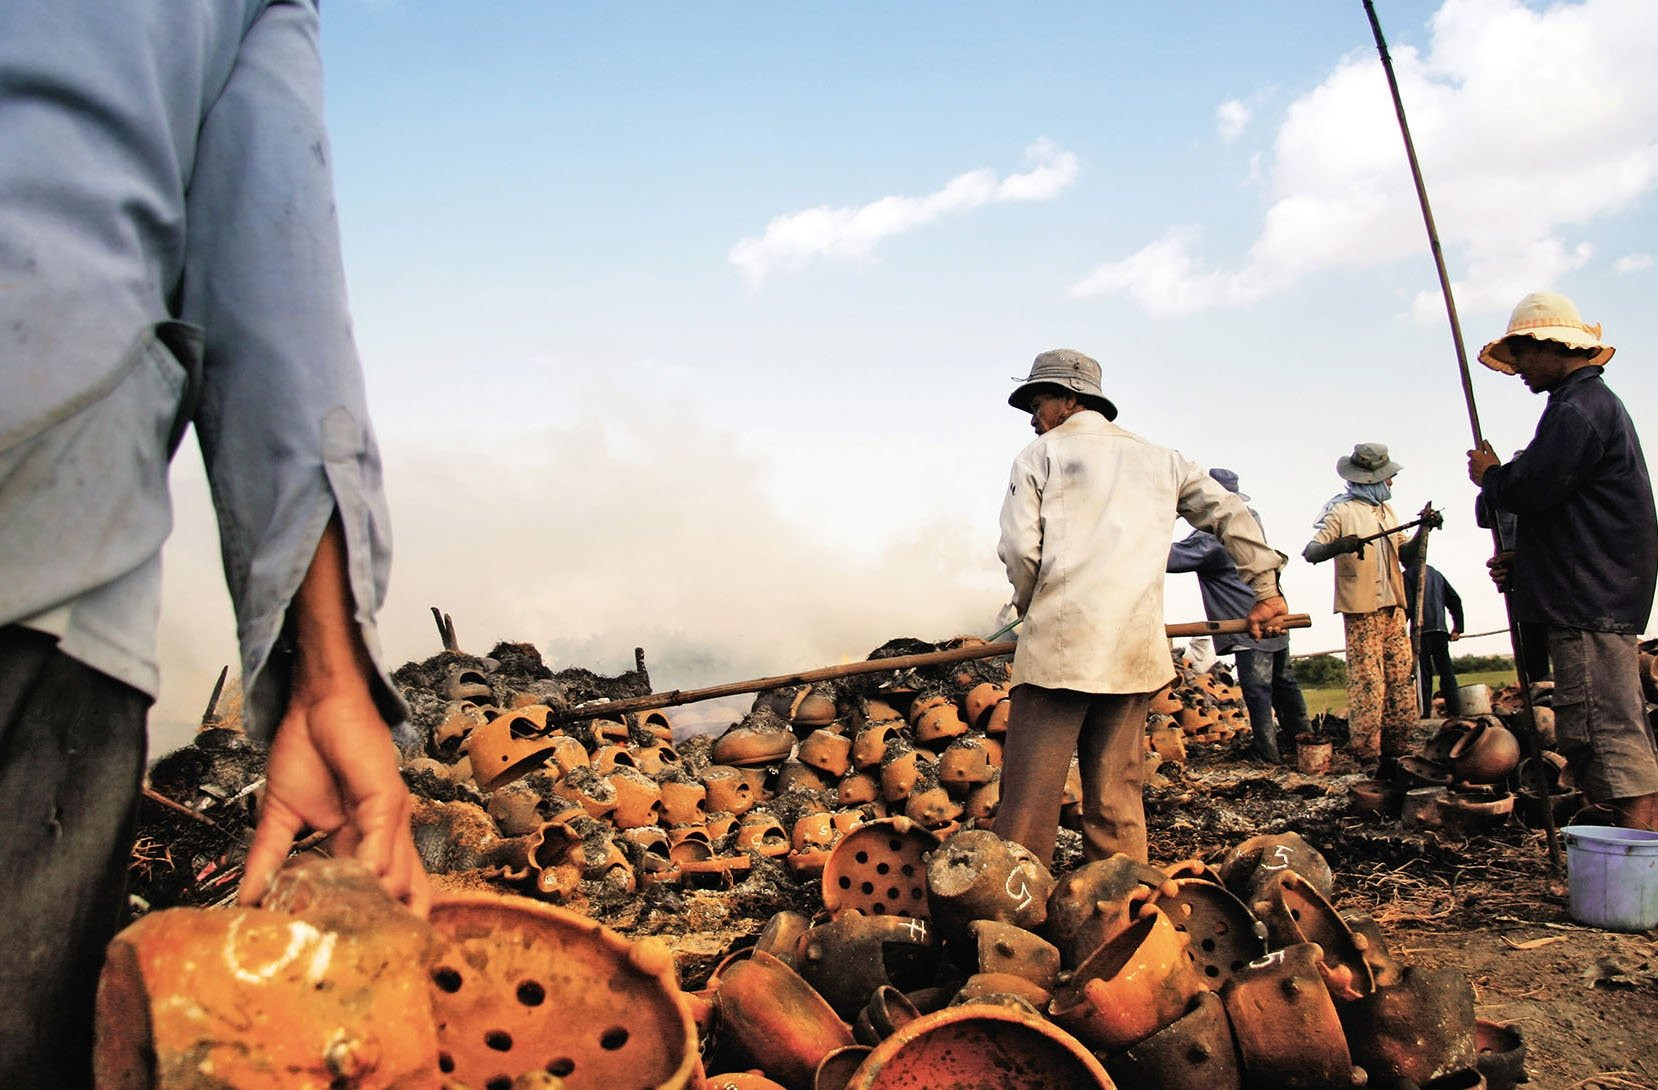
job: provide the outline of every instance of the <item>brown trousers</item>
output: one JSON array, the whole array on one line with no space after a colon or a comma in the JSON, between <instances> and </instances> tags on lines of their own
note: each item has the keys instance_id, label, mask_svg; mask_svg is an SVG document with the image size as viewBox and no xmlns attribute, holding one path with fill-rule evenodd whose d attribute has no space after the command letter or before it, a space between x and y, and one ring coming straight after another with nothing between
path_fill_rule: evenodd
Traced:
<instances>
[{"instance_id":1,"label":"brown trousers","mask_svg":"<svg viewBox=\"0 0 1658 1090\"><path fill-rule=\"evenodd\" d=\"M1094 694L1022 684L1013 688L1001 775L1001 798L993 829L998 836L1022 844L1047 865L1051 865L1058 830L1063 789L1073 754L1077 755L1082 782L1082 831L1085 859L1093 862L1121 851L1142 862L1147 861L1147 838L1142 794L1144 778L1144 734L1149 694Z\"/></svg>"}]
</instances>

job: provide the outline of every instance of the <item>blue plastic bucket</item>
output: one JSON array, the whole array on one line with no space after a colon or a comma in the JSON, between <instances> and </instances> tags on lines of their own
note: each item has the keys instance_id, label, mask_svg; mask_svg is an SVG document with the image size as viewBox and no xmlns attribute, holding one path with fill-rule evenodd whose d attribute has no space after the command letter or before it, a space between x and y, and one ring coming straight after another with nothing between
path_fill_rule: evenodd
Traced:
<instances>
[{"instance_id":1,"label":"blue plastic bucket","mask_svg":"<svg viewBox=\"0 0 1658 1090\"><path fill-rule=\"evenodd\" d=\"M1570 915L1579 922L1609 930L1642 931L1658 927L1658 832L1594 826L1573 826L1563 829L1567 850Z\"/></svg>"}]
</instances>

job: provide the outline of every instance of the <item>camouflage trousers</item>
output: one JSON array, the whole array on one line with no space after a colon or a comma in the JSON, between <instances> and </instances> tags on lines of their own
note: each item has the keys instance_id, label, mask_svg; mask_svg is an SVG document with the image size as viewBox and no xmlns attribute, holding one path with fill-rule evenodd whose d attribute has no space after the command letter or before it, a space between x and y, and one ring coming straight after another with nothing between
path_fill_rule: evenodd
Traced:
<instances>
[{"instance_id":1,"label":"camouflage trousers","mask_svg":"<svg viewBox=\"0 0 1658 1090\"><path fill-rule=\"evenodd\" d=\"M1348 714L1350 733L1349 748L1355 757L1398 756L1408 751L1409 734L1418 717L1413 658L1403 609L1396 607L1386 607L1370 613L1345 614Z\"/></svg>"}]
</instances>

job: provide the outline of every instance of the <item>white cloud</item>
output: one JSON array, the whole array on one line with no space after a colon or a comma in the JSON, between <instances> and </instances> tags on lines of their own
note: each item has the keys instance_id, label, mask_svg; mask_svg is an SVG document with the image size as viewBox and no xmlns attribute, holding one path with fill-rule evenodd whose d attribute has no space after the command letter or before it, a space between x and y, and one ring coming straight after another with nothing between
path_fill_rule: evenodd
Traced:
<instances>
[{"instance_id":1,"label":"white cloud","mask_svg":"<svg viewBox=\"0 0 1658 1090\"><path fill-rule=\"evenodd\" d=\"M1442 243L1455 273L1457 297L1471 305L1507 308L1515 297L1586 263L1594 251L1578 234L1585 225L1630 208L1658 185L1658 69L1649 59L1658 49L1658 23L1649 0L1593 0L1532 10L1517 0L1448 0L1432 20L1429 50L1390 49ZM1320 270L1383 265L1425 253L1425 234L1392 103L1374 51L1360 50L1340 61L1321 84L1292 103L1285 112L1263 172L1268 200L1259 232L1244 259L1230 270L1190 250L1196 236L1189 228L1172 231L1128 258L1105 263L1072 286L1072 296L1127 295L1156 317L1253 302ZM1430 291L1412 305L1417 314L1443 314L1443 303Z\"/></svg>"},{"instance_id":2,"label":"white cloud","mask_svg":"<svg viewBox=\"0 0 1658 1090\"><path fill-rule=\"evenodd\" d=\"M1252 119L1253 111L1249 105L1237 99L1233 99L1222 103L1217 109L1216 114L1218 133L1224 141L1231 142L1241 135Z\"/></svg>"},{"instance_id":3,"label":"white cloud","mask_svg":"<svg viewBox=\"0 0 1658 1090\"><path fill-rule=\"evenodd\" d=\"M1630 274L1645 271L1653 266L1653 256L1649 253L1632 253L1619 258L1613 263L1613 270L1620 274Z\"/></svg>"},{"instance_id":4,"label":"white cloud","mask_svg":"<svg viewBox=\"0 0 1658 1090\"><path fill-rule=\"evenodd\" d=\"M935 192L921 196L887 196L861 206L821 206L774 217L760 237L744 237L731 248L728 258L755 286L775 271L799 269L815 258L865 259L886 239L946 217L991 204L1052 199L1074 182L1080 170L1076 156L1043 140L1027 149L1027 159L1035 164L1029 171L999 178L987 167L957 175Z\"/></svg>"}]
</instances>

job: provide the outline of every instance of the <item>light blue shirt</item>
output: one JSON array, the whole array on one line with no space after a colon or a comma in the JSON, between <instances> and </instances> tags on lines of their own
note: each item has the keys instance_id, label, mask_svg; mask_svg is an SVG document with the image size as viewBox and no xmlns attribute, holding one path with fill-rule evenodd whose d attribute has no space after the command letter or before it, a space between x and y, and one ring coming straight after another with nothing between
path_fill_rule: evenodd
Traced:
<instances>
[{"instance_id":1,"label":"light blue shirt","mask_svg":"<svg viewBox=\"0 0 1658 1090\"><path fill-rule=\"evenodd\" d=\"M389 560L388 516L347 307L323 114L316 0L5 0L0 7L0 449L0 624L25 623L56 633L63 652L154 696L161 545L172 526L166 474L171 443L193 422L218 512L224 567L237 618L249 730L268 736L286 704L289 664L282 632L287 610L333 510L341 515L357 619L379 664L373 618L384 599ZM389 723L404 711L381 667L377 698Z\"/></svg>"}]
</instances>

